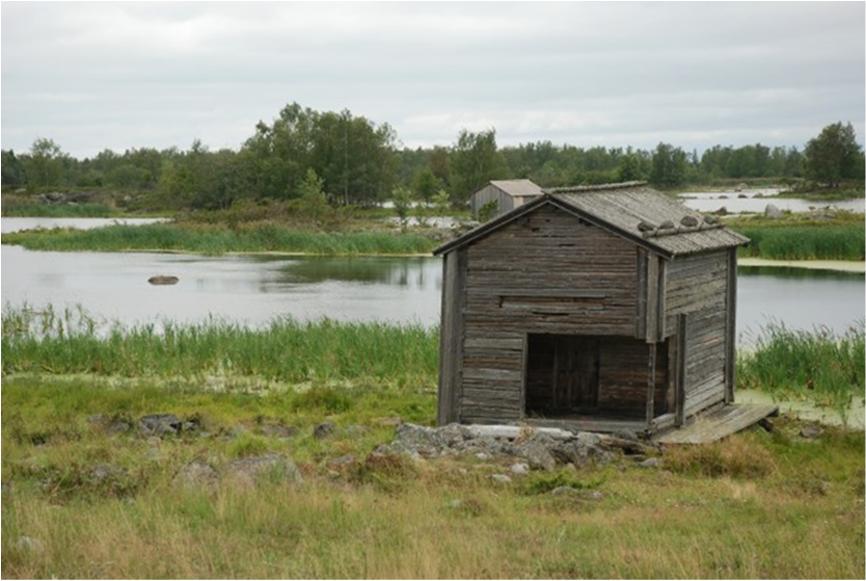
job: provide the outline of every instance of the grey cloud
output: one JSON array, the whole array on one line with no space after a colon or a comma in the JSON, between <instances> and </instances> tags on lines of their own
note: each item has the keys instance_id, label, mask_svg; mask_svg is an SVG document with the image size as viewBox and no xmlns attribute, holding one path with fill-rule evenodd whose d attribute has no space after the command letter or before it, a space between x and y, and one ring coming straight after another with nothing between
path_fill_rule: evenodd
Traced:
<instances>
[{"instance_id":1,"label":"grey cloud","mask_svg":"<svg viewBox=\"0 0 866 581\"><path fill-rule=\"evenodd\" d=\"M213 147L237 147L252 131L256 120L273 118L284 104L293 100L317 109L348 109L380 122L390 122L404 143L411 146L453 142L458 129L496 126L501 144L540 139L584 145L631 145L649 148L662 139L698 149L715 143L801 144L830 121L851 120L862 137L864 126L864 4L851 3L443 4L178 4L170 3L2 4L2 147L26 150L36 136L51 136L74 155L90 155L103 148L188 146L197 136Z\"/></svg>"}]
</instances>

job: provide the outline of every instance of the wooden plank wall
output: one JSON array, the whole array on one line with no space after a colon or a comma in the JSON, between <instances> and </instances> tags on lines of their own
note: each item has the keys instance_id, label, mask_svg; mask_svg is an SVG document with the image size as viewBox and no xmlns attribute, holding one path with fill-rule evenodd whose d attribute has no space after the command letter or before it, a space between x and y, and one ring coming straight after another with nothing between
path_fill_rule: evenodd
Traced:
<instances>
[{"instance_id":1,"label":"wooden plank wall","mask_svg":"<svg viewBox=\"0 0 866 581\"><path fill-rule=\"evenodd\" d=\"M472 195L470 201L471 209L473 217L477 218L479 210L485 205L492 201L496 201L498 205L498 210L493 217L513 209L514 206L512 197L500 189L495 186L489 184Z\"/></svg>"},{"instance_id":2,"label":"wooden plank wall","mask_svg":"<svg viewBox=\"0 0 866 581\"><path fill-rule=\"evenodd\" d=\"M443 256L443 289L441 310L438 406L437 418L439 425L460 421L459 415L460 403L460 379L463 363L463 326L462 311L465 299L466 249L460 249Z\"/></svg>"},{"instance_id":3,"label":"wooden plank wall","mask_svg":"<svg viewBox=\"0 0 866 581\"><path fill-rule=\"evenodd\" d=\"M686 314L686 327L687 339L684 371L686 380L683 390L685 396L684 415L688 417L725 399L728 347L728 280L729 255L727 249L716 252L676 258L668 263L666 274L666 328L672 332L677 328L677 315Z\"/></svg>"},{"instance_id":4,"label":"wooden plank wall","mask_svg":"<svg viewBox=\"0 0 866 581\"><path fill-rule=\"evenodd\" d=\"M461 421L478 423L517 420L523 416L524 344L526 333L535 333L634 336L637 293L636 249L633 243L580 221L575 217L551 206L544 206L468 246L464 316L464 346Z\"/></svg>"}]
</instances>

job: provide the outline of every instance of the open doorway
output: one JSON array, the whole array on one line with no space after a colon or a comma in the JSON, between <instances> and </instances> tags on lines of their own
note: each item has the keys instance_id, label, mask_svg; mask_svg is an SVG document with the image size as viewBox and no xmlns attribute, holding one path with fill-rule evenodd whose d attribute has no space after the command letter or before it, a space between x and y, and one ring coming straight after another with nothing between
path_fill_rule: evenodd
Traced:
<instances>
[{"instance_id":1,"label":"open doorway","mask_svg":"<svg viewBox=\"0 0 866 581\"><path fill-rule=\"evenodd\" d=\"M646 397L649 374L649 347L645 342L629 337L540 334L529 334L527 342L525 412L527 417L546 418L569 418L594 417L643 419L646 415ZM668 397L668 359L666 343L657 344L654 398L654 415L659 416L667 411Z\"/></svg>"}]
</instances>

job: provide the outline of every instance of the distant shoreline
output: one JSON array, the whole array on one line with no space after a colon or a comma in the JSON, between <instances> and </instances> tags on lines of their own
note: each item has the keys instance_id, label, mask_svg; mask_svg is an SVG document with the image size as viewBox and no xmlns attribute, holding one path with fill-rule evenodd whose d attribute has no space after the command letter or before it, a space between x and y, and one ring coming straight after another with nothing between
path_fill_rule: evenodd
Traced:
<instances>
[{"instance_id":1,"label":"distant shoreline","mask_svg":"<svg viewBox=\"0 0 866 581\"><path fill-rule=\"evenodd\" d=\"M862 273L866 272L866 261L830 260L783 260L767 259L756 257L744 257L737 260L739 266L772 267L776 267L799 268L813 270L828 270L840 272L855 272Z\"/></svg>"}]
</instances>

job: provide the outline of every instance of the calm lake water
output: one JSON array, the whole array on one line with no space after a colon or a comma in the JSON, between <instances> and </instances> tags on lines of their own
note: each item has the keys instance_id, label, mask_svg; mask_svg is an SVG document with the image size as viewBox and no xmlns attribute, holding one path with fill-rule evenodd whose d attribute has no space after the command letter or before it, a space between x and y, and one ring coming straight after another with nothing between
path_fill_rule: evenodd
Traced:
<instances>
[{"instance_id":1,"label":"calm lake water","mask_svg":"<svg viewBox=\"0 0 866 581\"><path fill-rule=\"evenodd\" d=\"M90 229L113 224L119 224L140 225L167 221L167 218L58 218L33 217L29 218L1 218L0 223L0 233L9 233L24 230L40 228L49 229L60 228Z\"/></svg>"},{"instance_id":2,"label":"calm lake water","mask_svg":"<svg viewBox=\"0 0 866 581\"><path fill-rule=\"evenodd\" d=\"M327 317L338 320L376 320L430 324L438 323L442 272L439 258L347 257L307 258L228 256L219 257L150 253L36 252L5 244L2 248L2 299L4 307L21 305L67 307L81 306L91 314L125 323L147 323L163 318L179 321L201 321L213 316L246 324L263 325L277 316L289 315L306 321ZM738 326L742 342L749 343L757 328L771 320L780 321L793 328L808 328L823 324L840 333L864 317L864 275L806 270L750 267L739 270ZM146 280L155 274L178 275L180 282L173 286L151 286Z\"/></svg>"},{"instance_id":3,"label":"calm lake water","mask_svg":"<svg viewBox=\"0 0 866 581\"><path fill-rule=\"evenodd\" d=\"M766 198L779 193L779 189L769 188L763 189L748 190L741 192L684 192L679 195L680 200L688 207L701 212L714 212L724 206L729 213L763 213L768 204L773 204L781 210L785 210L793 212L807 212L813 209L828 207L864 213L865 204L864 199L855 199L824 202L794 198Z\"/></svg>"}]
</instances>

